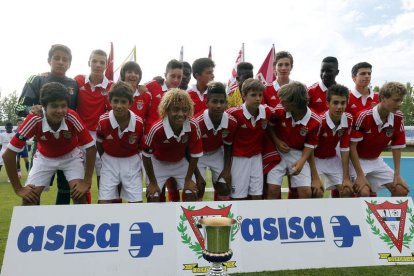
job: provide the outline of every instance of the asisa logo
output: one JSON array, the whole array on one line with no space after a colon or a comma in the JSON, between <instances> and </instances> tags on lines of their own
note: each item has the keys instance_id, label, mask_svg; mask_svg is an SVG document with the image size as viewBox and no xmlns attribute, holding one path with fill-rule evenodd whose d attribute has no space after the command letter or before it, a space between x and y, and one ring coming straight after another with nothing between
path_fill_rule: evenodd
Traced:
<instances>
[{"instance_id":1,"label":"asisa logo","mask_svg":"<svg viewBox=\"0 0 414 276\"><path fill-rule=\"evenodd\" d=\"M49 227L43 226L28 226L22 229L19 234L17 243L19 251L23 253L43 251L55 251L63 249L65 254L109 252L118 251L119 243L119 231L120 227L119 223L106 223L99 225L90 224L76 225L54 225Z\"/></svg>"},{"instance_id":2,"label":"asisa logo","mask_svg":"<svg viewBox=\"0 0 414 276\"><path fill-rule=\"evenodd\" d=\"M368 207L366 210L367 214L366 221L369 225L372 233L384 242L390 250L390 253L379 253L379 258L386 260L389 262L414 262L414 256L413 252L414 246L413 242L414 236L414 214L413 209L408 206L408 200L404 201L400 200L395 203L392 203L388 201L378 204L377 201L366 202ZM412 254L408 256L391 256L391 250L398 250L397 254L403 253L404 248Z\"/></svg>"}]
</instances>

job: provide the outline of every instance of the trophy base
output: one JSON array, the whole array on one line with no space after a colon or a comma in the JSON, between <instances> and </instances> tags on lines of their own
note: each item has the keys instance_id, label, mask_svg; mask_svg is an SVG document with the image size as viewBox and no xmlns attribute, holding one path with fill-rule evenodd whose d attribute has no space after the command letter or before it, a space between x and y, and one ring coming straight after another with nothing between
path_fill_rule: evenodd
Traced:
<instances>
[{"instance_id":1,"label":"trophy base","mask_svg":"<svg viewBox=\"0 0 414 276\"><path fill-rule=\"evenodd\" d=\"M227 252L221 253L216 253L210 252L206 250L203 250L203 258L208 261L212 263L212 265L209 269L208 273L205 275L212 276L226 276L228 275L227 271L223 265L222 263L230 260L233 254L232 250L230 248Z\"/></svg>"}]
</instances>

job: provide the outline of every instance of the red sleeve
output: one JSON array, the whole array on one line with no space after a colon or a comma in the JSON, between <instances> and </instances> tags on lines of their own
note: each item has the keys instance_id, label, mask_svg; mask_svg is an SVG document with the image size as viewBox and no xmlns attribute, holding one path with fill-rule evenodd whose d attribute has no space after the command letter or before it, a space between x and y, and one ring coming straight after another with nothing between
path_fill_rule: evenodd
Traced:
<instances>
[{"instance_id":1,"label":"red sleeve","mask_svg":"<svg viewBox=\"0 0 414 276\"><path fill-rule=\"evenodd\" d=\"M231 145L232 144L234 140L235 134L237 127L237 121L233 116L229 115L229 118L227 132L225 136L223 134L223 143L229 145Z\"/></svg>"},{"instance_id":2,"label":"red sleeve","mask_svg":"<svg viewBox=\"0 0 414 276\"><path fill-rule=\"evenodd\" d=\"M393 136L391 143L391 148L400 148L404 147L406 143L405 138L406 137L405 134L404 121L402 117L401 118L398 125L396 125L394 129L395 133ZM396 118L400 118L396 115L394 120L396 120Z\"/></svg>"},{"instance_id":3,"label":"red sleeve","mask_svg":"<svg viewBox=\"0 0 414 276\"><path fill-rule=\"evenodd\" d=\"M200 131L198 125L192 121L190 121L191 129L189 144L189 148L191 156L197 158L202 156L203 154L202 142L201 137Z\"/></svg>"},{"instance_id":4,"label":"red sleeve","mask_svg":"<svg viewBox=\"0 0 414 276\"><path fill-rule=\"evenodd\" d=\"M340 150L343 151L348 151L350 146L350 140L352 128L353 121L351 115L347 118L348 120L348 128L346 129L345 130L340 140Z\"/></svg>"},{"instance_id":5,"label":"red sleeve","mask_svg":"<svg viewBox=\"0 0 414 276\"><path fill-rule=\"evenodd\" d=\"M152 126L147 134L143 136L142 143L142 147L144 156L149 157L153 154L154 150L154 142L156 139L157 138L153 138L157 135L157 129L159 128L158 124L156 124Z\"/></svg>"},{"instance_id":6,"label":"red sleeve","mask_svg":"<svg viewBox=\"0 0 414 276\"><path fill-rule=\"evenodd\" d=\"M81 147L85 148L85 149L95 145L94 141L88 130L82 121L77 113L71 110L69 110L67 116L67 120L73 124L75 129L77 133L78 141L78 145Z\"/></svg>"},{"instance_id":7,"label":"red sleeve","mask_svg":"<svg viewBox=\"0 0 414 276\"><path fill-rule=\"evenodd\" d=\"M358 142L363 140L363 135L364 129L366 125L367 116L366 116L365 112L360 112L358 115L353 128L352 128L350 140L354 142Z\"/></svg>"},{"instance_id":8,"label":"red sleeve","mask_svg":"<svg viewBox=\"0 0 414 276\"><path fill-rule=\"evenodd\" d=\"M321 127L321 123L319 121L319 124L315 125L311 130L311 131L307 133L306 140L304 146L306 147L315 149L316 145L317 146L319 138L319 132Z\"/></svg>"},{"instance_id":9,"label":"red sleeve","mask_svg":"<svg viewBox=\"0 0 414 276\"><path fill-rule=\"evenodd\" d=\"M36 131L40 123L40 128L42 123L42 118L36 115L32 114L31 114L26 117L26 118L22 124L21 124L17 130L16 134L12 139L9 144L8 148L16 152L20 152L22 148L26 145L26 141L33 137L36 133Z\"/></svg>"},{"instance_id":10,"label":"red sleeve","mask_svg":"<svg viewBox=\"0 0 414 276\"><path fill-rule=\"evenodd\" d=\"M103 142L105 136L104 135L103 123L103 119L102 116L98 123L96 133L96 137L98 142L101 143Z\"/></svg>"}]
</instances>

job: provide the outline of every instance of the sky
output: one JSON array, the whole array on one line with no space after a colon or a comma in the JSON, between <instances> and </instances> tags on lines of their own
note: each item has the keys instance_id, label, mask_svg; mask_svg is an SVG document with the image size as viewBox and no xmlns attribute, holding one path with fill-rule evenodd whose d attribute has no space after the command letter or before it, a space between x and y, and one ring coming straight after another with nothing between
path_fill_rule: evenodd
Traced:
<instances>
[{"instance_id":1,"label":"sky","mask_svg":"<svg viewBox=\"0 0 414 276\"><path fill-rule=\"evenodd\" d=\"M256 73L274 43L276 51L287 50L294 56L294 63L291 79L303 82L309 86L318 81L321 61L326 56L338 57L340 72L336 81L352 88L351 69L354 64L365 60L373 65L372 85L381 85L387 81L414 82L414 0L311 0L256 0L213 0L205 1L187 0L115 1L101 0L73 1L47 0L22 0L18 1L0 1L0 85L1 97L16 91L19 96L25 82L31 75L48 71L47 54L51 45L58 43L67 45L72 49L73 60L67 75L71 77L89 72L88 61L91 50L102 49L109 52L110 42L114 43L115 67L119 66L136 44L137 60L143 71L143 83L158 75L163 75L167 62L173 58L179 59L180 47L184 46L184 60L192 63L196 58L207 57L210 44L212 47L212 57L216 64L215 80L227 83L242 43L245 43L245 60L252 63Z\"/></svg>"}]
</instances>

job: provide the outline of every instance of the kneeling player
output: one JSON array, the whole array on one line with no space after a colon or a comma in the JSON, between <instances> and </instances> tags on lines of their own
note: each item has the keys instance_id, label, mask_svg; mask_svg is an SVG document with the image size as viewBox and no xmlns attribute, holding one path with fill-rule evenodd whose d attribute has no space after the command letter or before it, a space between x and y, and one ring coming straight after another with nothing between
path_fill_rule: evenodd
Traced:
<instances>
[{"instance_id":1,"label":"kneeling player","mask_svg":"<svg viewBox=\"0 0 414 276\"><path fill-rule=\"evenodd\" d=\"M145 141L143 147L143 162L149 181L147 185L147 197L148 201L159 202L160 191L164 186L166 181L171 177L175 179L179 190L181 189L187 193L185 197L185 201L192 201L197 200L197 186L192 177L197 166L198 158L202 156L203 152L199 128L196 123L190 120L193 114L193 103L190 97L186 91L174 88L168 91L163 97L158 109L161 120L154 124L145 136ZM191 156L189 161L186 160L185 156L187 147Z\"/></svg>"},{"instance_id":2,"label":"kneeling player","mask_svg":"<svg viewBox=\"0 0 414 276\"><path fill-rule=\"evenodd\" d=\"M68 108L69 94L66 87L59 83L52 82L44 85L40 92L40 102L43 108L43 117L33 114L29 115L18 129L3 156L7 172L15 192L23 199L22 205L40 205L40 197L43 190L48 190L52 176L58 169L63 171L71 189L71 196L75 204L86 203L85 193L90 189L91 185L96 152L93 139L75 111ZM22 187L17 173L16 162L16 155L25 147L25 141L36 135L38 149L33 158L33 166L29 173L25 187ZM86 160L85 165L82 151L78 146L86 150Z\"/></svg>"},{"instance_id":3,"label":"kneeling player","mask_svg":"<svg viewBox=\"0 0 414 276\"><path fill-rule=\"evenodd\" d=\"M109 99L112 110L100 117L97 129L97 145L98 151L102 159L102 166L99 190L99 203L112 203L114 199L119 198L118 184L122 182L120 193L121 198L131 202L142 202L141 158L139 154L141 141L143 130L143 123L141 118L129 110L133 101L131 85L121 81L113 85L109 93Z\"/></svg>"},{"instance_id":4,"label":"kneeling player","mask_svg":"<svg viewBox=\"0 0 414 276\"><path fill-rule=\"evenodd\" d=\"M354 166L357 177L354 186L355 192L360 196L370 196L370 190L376 192L385 187L390 191L392 196L406 196L409 192L406 182L402 178L400 174L400 170L401 148L405 148L405 132L404 128L403 115L400 109L403 99L407 92L405 86L396 82L390 82L383 85L379 93L379 98L380 102L373 108L359 113L356 120L354 128L351 135L351 160ZM394 163L394 171L386 164L380 156L381 152L387 147L391 141L391 146Z\"/></svg>"}]
</instances>

